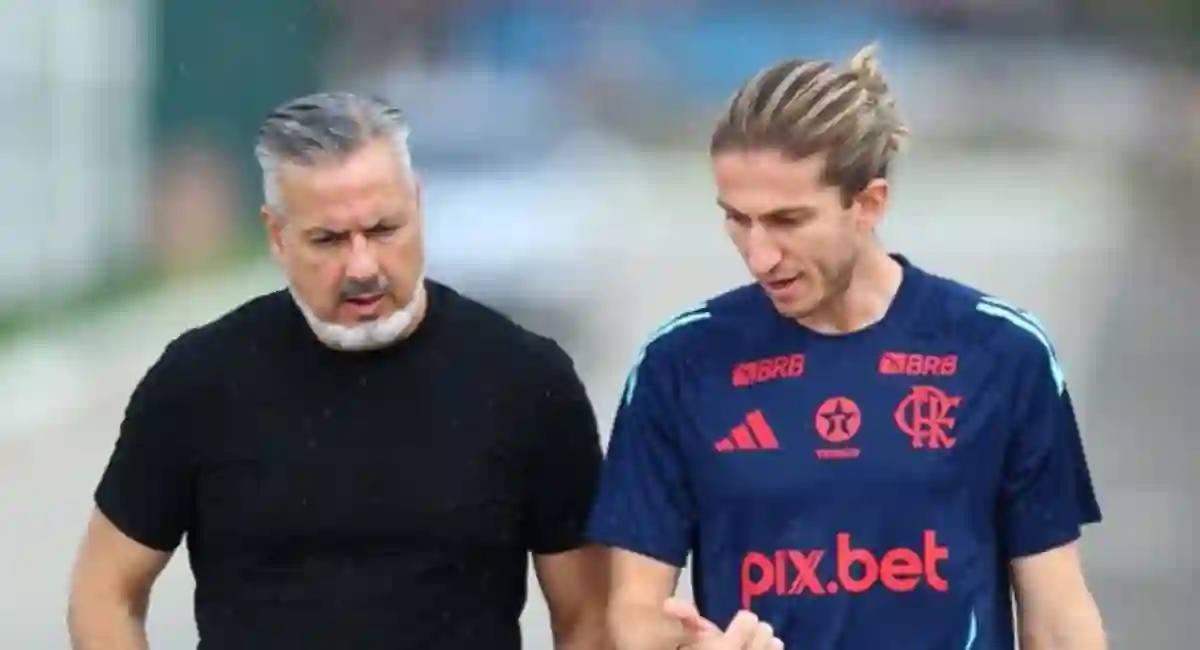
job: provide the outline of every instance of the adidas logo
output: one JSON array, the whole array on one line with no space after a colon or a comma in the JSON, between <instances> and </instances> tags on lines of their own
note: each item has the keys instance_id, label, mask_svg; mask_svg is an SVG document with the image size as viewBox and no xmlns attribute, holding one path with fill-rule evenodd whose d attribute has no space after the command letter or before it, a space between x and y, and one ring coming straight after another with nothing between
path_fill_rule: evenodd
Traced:
<instances>
[{"instance_id":1,"label":"adidas logo","mask_svg":"<svg viewBox=\"0 0 1200 650\"><path fill-rule=\"evenodd\" d=\"M724 452L762 450L772 450L779 449L779 443L773 431L766 421L761 411L755 410L747 415L743 424L736 426L731 432L729 436L718 441L715 445L716 452Z\"/></svg>"}]
</instances>

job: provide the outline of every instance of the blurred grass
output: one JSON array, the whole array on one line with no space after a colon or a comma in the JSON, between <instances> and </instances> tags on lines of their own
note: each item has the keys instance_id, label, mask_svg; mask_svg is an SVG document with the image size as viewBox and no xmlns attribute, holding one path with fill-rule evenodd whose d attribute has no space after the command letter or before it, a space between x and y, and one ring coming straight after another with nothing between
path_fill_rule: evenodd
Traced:
<instances>
[{"instance_id":1,"label":"blurred grass","mask_svg":"<svg viewBox=\"0 0 1200 650\"><path fill-rule=\"evenodd\" d=\"M159 291L163 291L180 282L252 265L266 255L261 238L240 237L209 263L200 268L184 271L169 272L147 264L107 272L84 289L62 295L56 299L0 312L0 350L38 332L43 333L49 329L73 325L112 311L145 295Z\"/></svg>"}]
</instances>

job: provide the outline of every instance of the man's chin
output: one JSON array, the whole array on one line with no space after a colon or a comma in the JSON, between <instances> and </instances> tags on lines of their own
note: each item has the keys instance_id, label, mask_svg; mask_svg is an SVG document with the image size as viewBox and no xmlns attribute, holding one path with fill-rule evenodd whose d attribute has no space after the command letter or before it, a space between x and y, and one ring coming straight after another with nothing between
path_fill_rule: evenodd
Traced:
<instances>
[{"instance_id":1,"label":"man's chin","mask_svg":"<svg viewBox=\"0 0 1200 650\"><path fill-rule=\"evenodd\" d=\"M325 320L319 317L292 291L293 299L301 311L310 328L318 339L330 348L347 351L365 351L383 348L399 341L405 334L411 322L411 317L406 317L393 308L381 309L376 313L347 313L345 306L350 303L344 303L334 319ZM387 300L381 300L380 304L386 304Z\"/></svg>"},{"instance_id":2,"label":"man's chin","mask_svg":"<svg viewBox=\"0 0 1200 650\"><path fill-rule=\"evenodd\" d=\"M408 324L407 320L382 318L347 324L310 321L309 325L318 339L331 348L348 351L363 351L380 349L391 345L402 339Z\"/></svg>"},{"instance_id":3,"label":"man's chin","mask_svg":"<svg viewBox=\"0 0 1200 650\"><path fill-rule=\"evenodd\" d=\"M775 304L776 310L784 317L797 322L803 322L819 313L821 306L821 301L804 300L806 301L791 301L786 304Z\"/></svg>"}]
</instances>

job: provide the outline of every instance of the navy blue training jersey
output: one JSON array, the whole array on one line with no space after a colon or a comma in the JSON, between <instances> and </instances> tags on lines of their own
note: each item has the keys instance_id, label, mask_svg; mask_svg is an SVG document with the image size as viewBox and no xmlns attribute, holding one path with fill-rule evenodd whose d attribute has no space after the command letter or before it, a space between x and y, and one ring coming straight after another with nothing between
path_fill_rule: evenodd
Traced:
<instances>
[{"instance_id":1,"label":"navy blue training jersey","mask_svg":"<svg viewBox=\"0 0 1200 650\"><path fill-rule=\"evenodd\" d=\"M594 540L681 567L692 554L694 594L701 613L724 628L739 609L751 610L772 625L787 647L802 650L1012 650L1015 646L1008 569L1010 560L1056 548L1077 539L1083 526L1101 519L1064 377L1046 333L1032 315L960 284L927 273L898 257L905 269L902 284L884 319L863 331L835 336L817 334L778 314L757 284L733 290L671 320L653 335L629 376L616 419L589 534Z\"/></svg>"}]
</instances>

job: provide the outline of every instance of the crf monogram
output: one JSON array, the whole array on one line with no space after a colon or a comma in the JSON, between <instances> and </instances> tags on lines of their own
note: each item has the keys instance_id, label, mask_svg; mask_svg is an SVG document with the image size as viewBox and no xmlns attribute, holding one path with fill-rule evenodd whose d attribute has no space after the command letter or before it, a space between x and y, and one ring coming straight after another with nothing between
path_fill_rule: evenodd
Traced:
<instances>
[{"instance_id":1,"label":"crf monogram","mask_svg":"<svg viewBox=\"0 0 1200 650\"><path fill-rule=\"evenodd\" d=\"M956 441L948 435L955 425L955 418L950 416L950 411L961 403L961 398L948 396L944 391L932 386L915 386L906 398L899 404L894 414L895 420L900 429L910 437L914 448L925 448L936 449L953 447Z\"/></svg>"}]
</instances>

